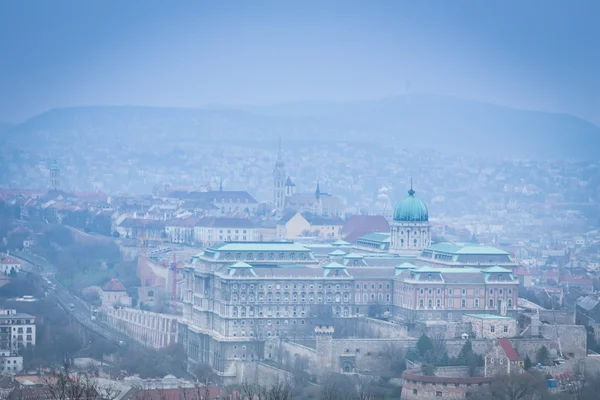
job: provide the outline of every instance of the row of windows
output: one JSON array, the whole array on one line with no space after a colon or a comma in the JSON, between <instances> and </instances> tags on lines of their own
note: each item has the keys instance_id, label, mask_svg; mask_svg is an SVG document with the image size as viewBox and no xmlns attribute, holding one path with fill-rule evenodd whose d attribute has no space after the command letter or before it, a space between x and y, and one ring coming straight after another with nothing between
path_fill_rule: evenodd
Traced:
<instances>
[{"instance_id":1,"label":"row of windows","mask_svg":"<svg viewBox=\"0 0 600 400\"><path fill-rule=\"evenodd\" d=\"M453 295L454 293L453 289L447 289L447 294L449 295ZM500 296L504 294L504 290L502 289L498 289L497 292ZM461 293L462 295L466 295L467 290L465 289L461 289ZM489 294L492 295L496 292L495 291L494 289L489 289ZM428 289L427 292L430 295L432 295L434 289ZM512 289L507 289L508 295L512 295L513 291ZM480 291L480 289L475 289L475 295L479 295ZM439 296L441 293L441 289L437 288L436 292ZM425 292L425 289L420 289L420 293L422 296ZM457 291L458 293L458 288ZM482 291L483 293L483 288Z\"/></svg>"},{"instance_id":2,"label":"row of windows","mask_svg":"<svg viewBox=\"0 0 600 400\"><path fill-rule=\"evenodd\" d=\"M367 290L369 285L367 284L362 284L363 290ZM377 286L377 288L381 290L382 288L383 290L383 285L384 284L380 283ZM370 286L373 291L376 287L376 285L373 283L372 282ZM356 289L359 290L360 290L361 286L360 284L356 284ZM388 282L386 285L386 289L390 290L390 285Z\"/></svg>"},{"instance_id":3,"label":"row of windows","mask_svg":"<svg viewBox=\"0 0 600 400\"><path fill-rule=\"evenodd\" d=\"M258 302L262 302L266 300L266 302L290 302L290 297L288 293L284 293L282 297L278 292L273 296L270 292L265 296L260 294L256 297L253 293L247 296L243 294L238 297L236 294L232 295L231 301L235 303L239 301L243 303L247 301L253 303L257 299ZM315 297L318 303L322 303L325 297L326 302L334 302L338 303L342 301L342 294L334 294L329 293L325 296L321 293L315 294L310 292L307 296L303 294L299 297L295 294L291 296L291 302L297 302L299 298L301 302L315 302ZM343 293L343 302L349 302L349 293Z\"/></svg>"},{"instance_id":4,"label":"row of windows","mask_svg":"<svg viewBox=\"0 0 600 400\"><path fill-rule=\"evenodd\" d=\"M314 289L314 285L298 284L292 284L291 287L294 289L299 289L297 288L306 289L308 285L308 289ZM239 284L239 289L244 290L248 287L250 291L256 289L254 284L245 285L247 284ZM281 289L282 285L278 284L273 285L271 284L266 285L268 290L272 290L274 288L277 290ZM234 283L231 286L233 291L238 289L238 284ZM258 287L260 290L264 290L265 286L264 284L259 284ZM350 288L349 284L344 284L343 287L346 291ZM340 290L342 286L340 284L336 284L335 287L336 290ZM284 284L283 287L285 290L290 288L290 284ZM330 290L334 288L332 284L329 284L325 287ZM323 285L319 284L317 289L323 289Z\"/></svg>"},{"instance_id":5,"label":"row of windows","mask_svg":"<svg viewBox=\"0 0 600 400\"><path fill-rule=\"evenodd\" d=\"M301 252L296 255L296 253L289 253L287 260L295 260L297 259L302 260L306 260L307 256L305 252ZM256 256L256 260L264 260L266 259L271 260L275 260L275 253L267 253L265 256L265 253L259 252ZM234 254L229 252L228 252L224 254L226 260L233 260ZM246 260L254 260L254 253L248 253L244 256ZM278 260L286 260L286 253L280 252L278 255ZM244 255L240 252L235 253L235 259L238 260L242 260Z\"/></svg>"},{"instance_id":6,"label":"row of windows","mask_svg":"<svg viewBox=\"0 0 600 400\"><path fill-rule=\"evenodd\" d=\"M480 308L480 299L473 299L473 308ZM461 308L467 308L467 299L462 298L461 301ZM427 299L427 308L433 308L433 299ZM435 303L437 308L441 308L442 303L441 299L437 298ZM449 299L447 304L448 308L453 308L454 304L453 299ZM509 309L513 307L513 302L510 297L507 301L507 305ZM419 308L424 308L425 303L422 297L419 301ZM492 308L494 307L494 299L489 299L489 307Z\"/></svg>"}]
</instances>

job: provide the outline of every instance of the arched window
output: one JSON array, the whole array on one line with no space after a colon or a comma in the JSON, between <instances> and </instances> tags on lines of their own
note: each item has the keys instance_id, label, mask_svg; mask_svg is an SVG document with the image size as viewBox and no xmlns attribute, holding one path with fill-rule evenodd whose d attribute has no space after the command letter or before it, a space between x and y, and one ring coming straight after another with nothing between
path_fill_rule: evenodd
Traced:
<instances>
[{"instance_id":1,"label":"arched window","mask_svg":"<svg viewBox=\"0 0 600 400\"><path fill-rule=\"evenodd\" d=\"M494 299L489 299L489 307L492 308L494 307Z\"/></svg>"},{"instance_id":2,"label":"arched window","mask_svg":"<svg viewBox=\"0 0 600 400\"><path fill-rule=\"evenodd\" d=\"M270 260L274 260L274 253L269 253L268 255L268 259Z\"/></svg>"},{"instance_id":3,"label":"arched window","mask_svg":"<svg viewBox=\"0 0 600 400\"><path fill-rule=\"evenodd\" d=\"M432 299L429 299L428 302L428 308L432 308L433 304Z\"/></svg>"},{"instance_id":4,"label":"arched window","mask_svg":"<svg viewBox=\"0 0 600 400\"><path fill-rule=\"evenodd\" d=\"M259 254L258 252L258 260L262 260L264 259L264 255L261 251Z\"/></svg>"},{"instance_id":5,"label":"arched window","mask_svg":"<svg viewBox=\"0 0 600 400\"><path fill-rule=\"evenodd\" d=\"M294 260L295 258L295 254L294 253L290 253L290 257L289 255L290 260Z\"/></svg>"},{"instance_id":6,"label":"arched window","mask_svg":"<svg viewBox=\"0 0 600 400\"><path fill-rule=\"evenodd\" d=\"M424 308L424 300L421 298L419 301L419 306L420 308Z\"/></svg>"},{"instance_id":7,"label":"arched window","mask_svg":"<svg viewBox=\"0 0 600 400\"><path fill-rule=\"evenodd\" d=\"M512 299L509 298L507 304L507 305L509 309L512 308Z\"/></svg>"},{"instance_id":8,"label":"arched window","mask_svg":"<svg viewBox=\"0 0 600 400\"><path fill-rule=\"evenodd\" d=\"M438 298L436 301L436 307L439 308L441 307L441 299Z\"/></svg>"}]
</instances>

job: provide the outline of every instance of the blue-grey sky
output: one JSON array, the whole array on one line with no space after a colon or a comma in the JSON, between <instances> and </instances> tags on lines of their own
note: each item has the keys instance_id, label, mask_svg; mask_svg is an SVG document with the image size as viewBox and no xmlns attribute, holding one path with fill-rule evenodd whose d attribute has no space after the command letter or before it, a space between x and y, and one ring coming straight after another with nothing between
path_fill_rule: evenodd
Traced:
<instances>
[{"instance_id":1,"label":"blue-grey sky","mask_svg":"<svg viewBox=\"0 0 600 400\"><path fill-rule=\"evenodd\" d=\"M7 0L0 3L0 121L17 122L51 108L81 105L145 105L199 107L210 104L255 105L308 100L364 100L411 92L451 95L517 107L569 113L600 124L600 2L596 0L566 1L531 0L449 1L207 1L97 0L49 1Z\"/></svg>"}]
</instances>

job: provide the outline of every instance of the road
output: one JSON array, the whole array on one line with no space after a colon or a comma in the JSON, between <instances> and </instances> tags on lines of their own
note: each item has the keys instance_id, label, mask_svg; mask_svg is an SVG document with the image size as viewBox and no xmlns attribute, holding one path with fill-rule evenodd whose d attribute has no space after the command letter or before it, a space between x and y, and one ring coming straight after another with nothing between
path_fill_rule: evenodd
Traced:
<instances>
[{"instance_id":1,"label":"road","mask_svg":"<svg viewBox=\"0 0 600 400\"><path fill-rule=\"evenodd\" d=\"M71 317L75 319L85 327L108 340L121 344L126 343L139 345L135 341L122 333L108 327L92 319L92 307L88 304L73 294L55 279L55 268L46 260L34 254L26 251L10 254L27 262L31 265L22 269L27 272L43 277L44 285L48 294L56 298L58 302ZM69 307L72 303L73 307Z\"/></svg>"}]
</instances>

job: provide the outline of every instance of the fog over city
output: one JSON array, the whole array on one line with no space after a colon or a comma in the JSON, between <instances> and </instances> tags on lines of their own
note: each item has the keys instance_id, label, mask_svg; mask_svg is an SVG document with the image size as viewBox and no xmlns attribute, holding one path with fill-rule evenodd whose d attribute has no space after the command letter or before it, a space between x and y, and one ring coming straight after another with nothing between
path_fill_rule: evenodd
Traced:
<instances>
[{"instance_id":1,"label":"fog over city","mask_svg":"<svg viewBox=\"0 0 600 400\"><path fill-rule=\"evenodd\" d=\"M0 2L0 254L0 398L141 400L145 399L322 400L431 399L600 399L600 52L600 3L593 1L283 1L22 1Z\"/></svg>"}]
</instances>

